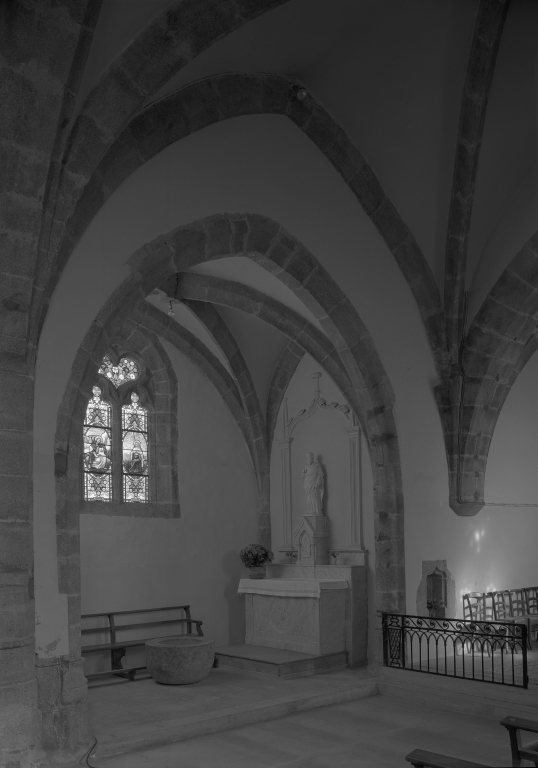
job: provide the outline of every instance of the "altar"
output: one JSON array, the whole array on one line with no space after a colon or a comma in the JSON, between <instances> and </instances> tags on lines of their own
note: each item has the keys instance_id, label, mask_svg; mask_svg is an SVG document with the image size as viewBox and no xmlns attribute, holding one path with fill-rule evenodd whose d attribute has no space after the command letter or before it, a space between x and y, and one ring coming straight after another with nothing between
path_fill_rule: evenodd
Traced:
<instances>
[{"instance_id":1,"label":"altar","mask_svg":"<svg viewBox=\"0 0 538 768\"><path fill-rule=\"evenodd\" d=\"M316 655L322 655L346 651L346 639L345 626L347 581L340 579L298 578L294 579L277 578L261 580L247 579L240 579L238 592L245 595L246 644L278 648Z\"/></svg>"},{"instance_id":2,"label":"altar","mask_svg":"<svg viewBox=\"0 0 538 768\"><path fill-rule=\"evenodd\" d=\"M348 404L328 401L321 395L319 384L321 372L313 372L312 377L315 383L314 398L307 407L300 409L295 417L289 419L287 400L282 403L282 437L279 441L280 462L274 462L281 492L280 504L275 504L273 539L277 541L280 562L265 562L267 579L242 578L237 592L245 596L246 647L240 652L251 657L255 647L276 649L319 657L326 657L333 655L339 655L338 662L355 668L367 662L368 601L367 596L367 558L362 539L361 434L356 418ZM331 429L334 425L340 440L331 440L331 451L321 450ZM307 461L300 471L295 457L299 444ZM318 451L306 450L312 444Z\"/></svg>"}]
</instances>

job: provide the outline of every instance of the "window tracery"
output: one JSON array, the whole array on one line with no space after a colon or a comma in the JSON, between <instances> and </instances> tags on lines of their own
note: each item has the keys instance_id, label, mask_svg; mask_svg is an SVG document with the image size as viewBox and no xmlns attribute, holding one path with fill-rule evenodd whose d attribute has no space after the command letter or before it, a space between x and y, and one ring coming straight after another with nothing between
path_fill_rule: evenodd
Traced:
<instances>
[{"instance_id":1,"label":"window tracery","mask_svg":"<svg viewBox=\"0 0 538 768\"><path fill-rule=\"evenodd\" d=\"M97 386L92 388L93 395L87 406L83 432L84 448L84 495L86 500L112 501L112 410L111 405L101 399L102 390Z\"/></svg>"},{"instance_id":2,"label":"window tracery","mask_svg":"<svg viewBox=\"0 0 538 768\"><path fill-rule=\"evenodd\" d=\"M123 395L117 395L115 391L123 384L131 384L138 379L144 369L133 358L125 356L119 359L118 365L114 365L110 356L105 355L98 371L114 388L101 379L101 386L94 386L86 409L83 431L83 497L85 501L146 503L150 502L149 417L148 409L140 404L140 394L131 387L123 388ZM107 399L103 399L103 388Z\"/></svg>"},{"instance_id":3,"label":"window tracery","mask_svg":"<svg viewBox=\"0 0 538 768\"><path fill-rule=\"evenodd\" d=\"M118 365L114 365L109 356L105 355L98 371L99 374L105 376L113 383L116 388L127 382L132 382L139 378L140 374L140 368L136 361L129 357L123 357L118 361Z\"/></svg>"},{"instance_id":4,"label":"window tracery","mask_svg":"<svg viewBox=\"0 0 538 768\"><path fill-rule=\"evenodd\" d=\"M139 405L139 395L135 392L131 392L131 404L122 406L122 448L123 458L122 467L123 481L122 485L123 491L123 501L128 502L136 501L146 503L148 499L148 425L147 410Z\"/></svg>"}]
</instances>

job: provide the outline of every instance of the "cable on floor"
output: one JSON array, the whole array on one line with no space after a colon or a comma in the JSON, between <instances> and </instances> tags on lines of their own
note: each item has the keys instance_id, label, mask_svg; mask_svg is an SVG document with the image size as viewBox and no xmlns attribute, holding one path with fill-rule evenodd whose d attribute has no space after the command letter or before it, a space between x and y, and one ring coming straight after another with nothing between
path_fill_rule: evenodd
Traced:
<instances>
[{"instance_id":1,"label":"cable on floor","mask_svg":"<svg viewBox=\"0 0 538 768\"><path fill-rule=\"evenodd\" d=\"M98 766L95 766L89 763L89 759L90 755L97 745L98 739L94 737L94 741L91 746L84 755L83 755L79 761L80 765L86 766L89 768L98 768Z\"/></svg>"}]
</instances>

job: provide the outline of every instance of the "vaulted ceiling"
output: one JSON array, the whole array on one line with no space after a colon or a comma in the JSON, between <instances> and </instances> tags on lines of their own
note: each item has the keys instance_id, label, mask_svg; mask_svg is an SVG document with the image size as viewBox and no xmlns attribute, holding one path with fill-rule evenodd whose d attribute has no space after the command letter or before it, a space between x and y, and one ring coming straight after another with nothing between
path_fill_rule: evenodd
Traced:
<instances>
[{"instance_id":1,"label":"vaulted ceiling","mask_svg":"<svg viewBox=\"0 0 538 768\"><path fill-rule=\"evenodd\" d=\"M460 381L488 377L505 389L480 395L472 407L498 412L512 380L501 361L516 363L533 334L538 305L534 235L538 231L536 47L538 4L533 0L170 0L70 0L49 4L35 0L12 12L10 3L2 7L3 82L2 154L4 206L1 349L20 370L31 370L39 333L64 266L94 215L130 174L171 143L230 116L263 113L285 115L308 136L345 181L391 251L413 294L430 344L440 386L438 396L449 456L456 452L454 434L470 435L472 418L454 427L453 412L463 396ZM259 295L306 320L313 333L326 334L319 318L287 286L258 264L232 255L187 269L184 277L194 294L159 287L147 300L199 338L233 374L231 363L193 305L210 304L235 341L249 372L263 414L271 400L271 383L290 342L282 330L223 296ZM524 312L506 286L514 276L530 290ZM216 288L201 301L194 289L202 279ZM306 88L306 99L297 100L297 88Z\"/></svg>"}]
</instances>

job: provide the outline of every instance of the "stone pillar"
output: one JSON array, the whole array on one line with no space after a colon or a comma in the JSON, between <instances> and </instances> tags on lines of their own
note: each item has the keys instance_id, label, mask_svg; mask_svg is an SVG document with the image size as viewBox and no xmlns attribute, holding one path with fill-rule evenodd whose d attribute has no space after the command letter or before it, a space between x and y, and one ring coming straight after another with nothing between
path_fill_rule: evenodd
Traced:
<instances>
[{"instance_id":1,"label":"stone pillar","mask_svg":"<svg viewBox=\"0 0 538 768\"><path fill-rule=\"evenodd\" d=\"M280 439L279 443L281 454L282 497L282 513L283 535L283 544L280 551L288 551L293 549L292 535L291 500L291 439Z\"/></svg>"},{"instance_id":2,"label":"stone pillar","mask_svg":"<svg viewBox=\"0 0 538 768\"><path fill-rule=\"evenodd\" d=\"M363 551L362 532L362 489L361 484L362 480L361 473L361 431L359 426L354 426L347 429L349 443L350 503L350 544L349 549L355 551Z\"/></svg>"},{"instance_id":3,"label":"stone pillar","mask_svg":"<svg viewBox=\"0 0 538 768\"><path fill-rule=\"evenodd\" d=\"M38 742L40 726L37 698L34 657L35 653L33 575L31 444L31 432L33 380L23 373L3 369L0 373L0 766L25 767Z\"/></svg>"}]
</instances>

